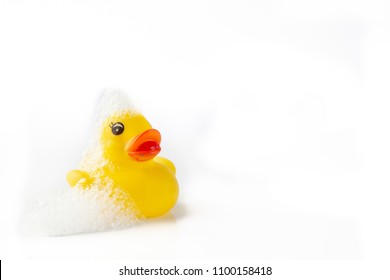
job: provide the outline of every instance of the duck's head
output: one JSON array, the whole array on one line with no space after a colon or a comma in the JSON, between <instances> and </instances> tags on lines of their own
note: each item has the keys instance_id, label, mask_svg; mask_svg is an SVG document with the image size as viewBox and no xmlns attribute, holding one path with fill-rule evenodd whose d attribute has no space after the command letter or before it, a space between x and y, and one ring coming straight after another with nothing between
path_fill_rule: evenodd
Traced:
<instances>
[{"instance_id":1,"label":"duck's head","mask_svg":"<svg viewBox=\"0 0 390 280\"><path fill-rule=\"evenodd\" d=\"M107 118L103 123L101 134L101 141L104 157L109 161L119 165L123 164L125 165L138 162L144 162L153 159L161 150L160 146L161 136L159 132L155 128L154 130L143 115L129 111L124 111L113 115Z\"/></svg>"}]
</instances>

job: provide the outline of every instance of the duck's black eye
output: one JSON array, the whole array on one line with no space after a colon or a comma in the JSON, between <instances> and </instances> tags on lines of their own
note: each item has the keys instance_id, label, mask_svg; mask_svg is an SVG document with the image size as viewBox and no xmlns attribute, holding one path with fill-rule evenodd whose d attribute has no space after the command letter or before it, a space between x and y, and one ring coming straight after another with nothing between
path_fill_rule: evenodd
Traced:
<instances>
[{"instance_id":1,"label":"duck's black eye","mask_svg":"<svg viewBox=\"0 0 390 280\"><path fill-rule=\"evenodd\" d=\"M124 129L124 125L120 122L117 122L112 125L111 126L112 133L115 135L119 135L123 133Z\"/></svg>"}]
</instances>

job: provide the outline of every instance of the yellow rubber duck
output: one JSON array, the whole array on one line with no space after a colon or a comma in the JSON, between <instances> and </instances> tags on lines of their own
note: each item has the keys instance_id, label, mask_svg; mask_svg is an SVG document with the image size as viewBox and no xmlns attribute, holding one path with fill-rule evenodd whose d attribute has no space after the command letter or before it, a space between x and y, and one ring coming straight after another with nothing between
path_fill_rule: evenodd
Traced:
<instances>
[{"instance_id":1,"label":"yellow rubber duck","mask_svg":"<svg viewBox=\"0 0 390 280\"><path fill-rule=\"evenodd\" d=\"M113 191L119 191L124 195L121 199L116 198L114 203L118 203L126 209L132 208L135 212L137 216L147 218L160 216L168 212L175 204L177 200L179 191L178 184L175 176L176 170L172 162L167 159L160 157L156 157L160 151L161 136L158 130L152 128L150 124L142 114L129 110L125 110L113 114L104 121L99 131L102 155L104 164L100 165L92 172L88 172L81 170L72 170L67 175L67 180L70 186L80 186L86 188L90 187L97 179L101 182L108 180L112 182Z\"/></svg>"}]
</instances>

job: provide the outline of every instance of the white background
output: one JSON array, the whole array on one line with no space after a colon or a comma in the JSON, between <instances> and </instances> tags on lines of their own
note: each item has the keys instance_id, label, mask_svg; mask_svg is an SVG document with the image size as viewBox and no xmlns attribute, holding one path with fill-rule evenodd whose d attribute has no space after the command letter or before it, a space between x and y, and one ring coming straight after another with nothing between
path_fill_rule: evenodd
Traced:
<instances>
[{"instance_id":1,"label":"white background","mask_svg":"<svg viewBox=\"0 0 390 280\"><path fill-rule=\"evenodd\" d=\"M390 4L384 1L41 1L0 0L0 258L59 259L66 258L101 259L389 259L390 243L390 176L389 87L390 61ZM25 202L31 194L53 189L66 188L65 173L77 166L87 141L96 103L102 90L111 86L127 91L149 120L163 134L162 153L177 165L181 194L178 204L170 216L120 231L52 238L23 236L18 230Z\"/></svg>"}]
</instances>

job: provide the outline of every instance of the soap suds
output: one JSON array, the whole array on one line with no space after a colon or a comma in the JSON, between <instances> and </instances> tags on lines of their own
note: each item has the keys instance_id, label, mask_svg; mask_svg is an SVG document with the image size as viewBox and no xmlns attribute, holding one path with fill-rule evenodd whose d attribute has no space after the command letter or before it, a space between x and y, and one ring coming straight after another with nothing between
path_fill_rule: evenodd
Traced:
<instances>
[{"instance_id":1,"label":"soap suds","mask_svg":"<svg viewBox=\"0 0 390 280\"><path fill-rule=\"evenodd\" d=\"M63 180L58 183L65 186L59 191L51 191L40 194L31 200L22 219L21 229L24 234L28 235L51 236L58 236L101 231L122 229L127 228L139 221L134 211L122 207L114 202L119 193L113 194L112 189L112 183L107 179L103 182L96 180L87 190L80 186L70 187ZM103 93L97 108L95 121L90 139L82 158L79 169L86 171L94 177L100 177L96 173L99 168L107 163L102 155L102 149L99 140L100 131L103 121L109 116L119 111L123 111L127 110L136 111L126 95L118 90L108 90Z\"/></svg>"},{"instance_id":2,"label":"soap suds","mask_svg":"<svg viewBox=\"0 0 390 280\"><path fill-rule=\"evenodd\" d=\"M99 140L103 123L108 117L120 112L129 110L136 113L138 111L133 105L126 94L119 90L115 89L109 89L111 90L106 90L102 93L97 109L92 128L91 135L89 142L85 150L80 164L79 169L89 172L94 172L97 168L107 164L103 157L102 152L101 146Z\"/></svg>"},{"instance_id":3,"label":"soap suds","mask_svg":"<svg viewBox=\"0 0 390 280\"><path fill-rule=\"evenodd\" d=\"M44 236L59 236L83 233L95 232L128 228L139 220L132 211L125 211L118 205L114 203L108 189L103 190L93 187L87 190L78 187L70 188L71 187L58 191L49 192L40 195L33 201L32 206L27 212L23 220L22 227L22 232L29 235Z\"/></svg>"}]
</instances>

